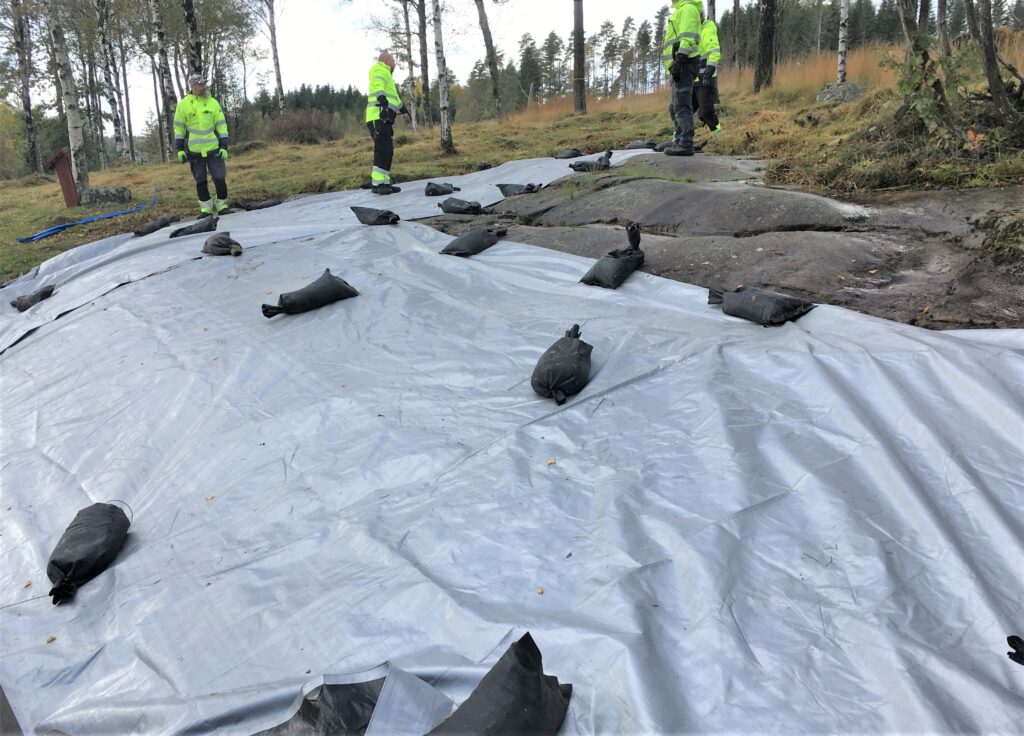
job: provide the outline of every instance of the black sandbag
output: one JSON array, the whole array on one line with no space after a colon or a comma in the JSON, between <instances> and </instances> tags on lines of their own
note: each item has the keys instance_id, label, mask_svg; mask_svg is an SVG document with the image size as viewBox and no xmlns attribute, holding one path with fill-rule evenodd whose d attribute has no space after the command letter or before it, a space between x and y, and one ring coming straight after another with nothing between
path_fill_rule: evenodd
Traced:
<instances>
[{"instance_id":1,"label":"black sandbag","mask_svg":"<svg viewBox=\"0 0 1024 736\"><path fill-rule=\"evenodd\" d=\"M665 149L676 144L671 140L657 144L653 150L656 152L664 152Z\"/></svg>"},{"instance_id":2,"label":"black sandbag","mask_svg":"<svg viewBox=\"0 0 1024 736\"><path fill-rule=\"evenodd\" d=\"M635 140L628 144L625 148L626 150L655 149L658 145L655 141Z\"/></svg>"},{"instance_id":3,"label":"black sandbag","mask_svg":"<svg viewBox=\"0 0 1024 736\"><path fill-rule=\"evenodd\" d=\"M507 228L478 228L470 230L456 238L441 250L441 254L467 257L476 255L497 243L499 238L505 236L507 232Z\"/></svg>"},{"instance_id":4,"label":"black sandbag","mask_svg":"<svg viewBox=\"0 0 1024 736\"><path fill-rule=\"evenodd\" d=\"M559 159L565 159L576 158L584 155L581 149L575 148L570 148L568 149L564 149L556 153L552 158Z\"/></svg>"},{"instance_id":5,"label":"black sandbag","mask_svg":"<svg viewBox=\"0 0 1024 736\"><path fill-rule=\"evenodd\" d=\"M503 196L508 197L531 193L539 192L543 186L542 184L497 184L499 190Z\"/></svg>"},{"instance_id":6,"label":"black sandbag","mask_svg":"<svg viewBox=\"0 0 1024 736\"><path fill-rule=\"evenodd\" d=\"M370 190L373 188L373 183L371 179L364 179L361 183L359 189Z\"/></svg>"},{"instance_id":7,"label":"black sandbag","mask_svg":"<svg viewBox=\"0 0 1024 736\"><path fill-rule=\"evenodd\" d=\"M130 524L128 517L120 507L105 503L96 503L79 511L58 542L49 559L47 567L47 575L54 586L49 593L55 605L73 599L78 588L104 571L114 560L124 544Z\"/></svg>"},{"instance_id":8,"label":"black sandbag","mask_svg":"<svg viewBox=\"0 0 1024 736\"><path fill-rule=\"evenodd\" d=\"M483 213L483 208L479 202L462 200L458 198L450 197L437 205L447 214L478 215Z\"/></svg>"},{"instance_id":9,"label":"black sandbag","mask_svg":"<svg viewBox=\"0 0 1024 736\"><path fill-rule=\"evenodd\" d=\"M528 632L510 647L484 677L468 698L451 716L430 732L429 736L447 734L475 734L492 735L521 734L525 736L552 736L558 732L565 718L572 692L572 684L559 684L557 677L544 674L541 652Z\"/></svg>"},{"instance_id":10,"label":"black sandbag","mask_svg":"<svg viewBox=\"0 0 1024 736\"><path fill-rule=\"evenodd\" d=\"M169 237L173 238L195 234L215 231L217 228L218 217L210 215L202 218L192 224L175 230L170 233Z\"/></svg>"},{"instance_id":11,"label":"black sandbag","mask_svg":"<svg viewBox=\"0 0 1024 736\"><path fill-rule=\"evenodd\" d=\"M425 186L425 196L440 196L449 195L456 191L461 191L461 189L449 183L442 183L428 182Z\"/></svg>"},{"instance_id":12,"label":"black sandbag","mask_svg":"<svg viewBox=\"0 0 1024 736\"><path fill-rule=\"evenodd\" d=\"M797 319L812 310L816 305L808 300L771 291L742 286L733 291L725 291L717 289L709 289L708 304L721 304L723 312L728 315L742 318L766 326L775 326Z\"/></svg>"},{"instance_id":13,"label":"black sandbag","mask_svg":"<svg viewBox=\"0 0 1024 736\"><path fill-rule=\"evenodd\" d=\"M258 732L253 736L312 736L357 735L364 734L371 720L385 682L385 677L365 682L321 685L305 695L296 713L286 721L271 728Z\"/></svg>"},{"instance_id":14,"label":"black sandbag","mask_svg":"<svg viewBox=\"0 0 1024 736\"><path fill-rule=\"evenodd\" d=\"M627 237L630 244L628 248L614 250L608 253L596 262L580 281L584 284L612 289L618 288L628 277L631 273L643 265L645 254L639 247L641 239L639 226L630 224L627 228Z\"/></svg>"},{"instance_id":15,"label":"black sandbag","mask_svg":"<svg viewBox=\"0 0 1024 736\"><path fill-rule=\"evenodd\" d=\"M302 289L280 294L277 306L262 304L262 312L265 317L270 318L280 314L296 314L316 309L341 300L357 296L359 292L341 278L331 274L330 269L325 269L324 273L317 279Z\"/></svg>"},{"instance_id":16,"label":"black sandbag","mask_svg":"<svg viewBox=\"0 0 1024 736\"><path fill-rule=\"evenodd\" d=\"M11 306L15 308L19 312L23 312L40 302L51 297L54 292L55 287L52 285L47 285L42 287L33 293L19 296L10 302Z\"/></svg>"},{"instance_id":17,"label":"black sandbag","mask_svg":"<svg viewBox=\"0 0 1024 736\"><path fill-rule=\"evenodd\" d=\"M568 166L577 172L592 172L606 170L610 167L610 160L613 153L608 149L599 159L592 161L586 161L574 162Z\"/></svg>"},{"instance_id":18,"label":"black sandbag","mask_svg":"<svg viewBox=\"0 0 1024 736\"><path fill-rule=\"evenodd\" d=\"M531 378L531 385L536 393L546 398L553 398L558 405L564 404L567 398L580 392L588 384L590 374L592 346L580 339L580 327L574 324L564 337L559 338L538 360Z\"/></svg>"},{"instance_id":19,"label":"black sandbag","mask_svg":"<svg viewBox=\"0 0 1024 736\"><path fill-rule=\"evenodd\" d=\"M400 216L389 210L372 208L366 207L354 206L350 208L362 224L369 225L393 225L400 221Z\"/></svg>"},{"instance_id":20,"label":"black sandbag","mask_svg":"<svg viewBox=\"0 0 1024 736\"><path fill-rule=\"evenodd\" d=\"M1007 637L1007 642L1012 651L1006 653L1010 659L1020 665L1024 665L1024 639L1016 635L1011 635Z\"/></svg>"},{"instance_id":21,"label":"black sandbag","mask_svg":"<svg viewBox=\"0 0 1024 736\"><path fill-rule=\"evenodd\" d=\"M474 170L479 172L493 168L492 164L485 162L481 162L476 165Z\"/></svg>"},{"instance_id":22,"label":"black sandbag","mask_svg":"<svg viewBox=\"0 0 1024 736\"><path fill-rule=\"evenodd\" d=\"M141 226L132 232L136 236L142 236L150 234L180 220L179 216L175 215L171 216L164 216L146 223Z\"/></svg>"},{"instance_id":23,"label":"black sandbag","mask_svg":"<svg viewBox=\"0 0 1024 736\"><path fill-rule=\"evenodd\" d=\"M206 240L202 249L202 253L216 256L240 256L243 250L241 245L231 237L230 232L223 232L211 236Z\"/></svg>"},{"instance_id":24,"label":"black sandbag","mask_svg":"<svg viewBox=\"0 0 1024 736\"><path fill-rule=\"evenodd\" d=\"M275 198L258 201L236 201L233 206L236 209L240 209L246 211L254 211L276 206L282 203L283 200Z\"/></svg>"}]
</instances>

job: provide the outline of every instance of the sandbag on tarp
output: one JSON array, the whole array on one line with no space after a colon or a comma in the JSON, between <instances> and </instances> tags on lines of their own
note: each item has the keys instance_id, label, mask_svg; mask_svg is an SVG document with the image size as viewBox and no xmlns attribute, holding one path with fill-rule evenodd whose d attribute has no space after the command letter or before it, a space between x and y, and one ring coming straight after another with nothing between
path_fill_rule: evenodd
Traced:
<instances>
[{"instance_id":1,"label":"sandbag on tarp","mask_svg":"<svg viewBox=\"0 0 1024 736\"><path fill-rule=\"evenodd\" d=\"M54 585L49 593L55 605L72 600L80 587L104 571L114 560L124 544L130 524L128 517L120 507L107 503L96 503L79 511L58 542L49 559L47 567L47 576Z\"/></svg>"},{"instance_id":2,"label":"sandbag on tarp","mask_svg":"<svg viewBox=\"0 0 1024 736\"><path fill-rule=\"evenodd\" d=\"M497 243L499 238L505 236L507 232L507 228L478 228L470 230L456 238L441 250L441 254L467 257L476 255Z\"/></svg>"},{"instance_id":3,"label":"sandbag on tarp","mask_svg":"<svg viewBox=\"0 0 1024 736\"><path fill-rule=\"evenodd\" d=\"M331 685L321 685L304 696L297 712L286 721L269 729L257 732L254 736L331 736L343 734L360 735L366 733L386 678L379 678L370 681Z\"/></svg>"},{"instance_id":4,"label":"sandbag on tarp","mask_svg":"<svg viewBox=\"0 0 1024 736\"><path fill-rule=\"evenodd\" d=\"M476 172L487 170L493 168L493 164L486 162L481 162L475 165L474 171L478 171Z\"/></svg>"},{"instance_id":5,"label":"sandbag on tarp","mask_svg":"<svg viewBox=\"0 0 1024 736\"><path fill-rule=\"evenodd\" d=\"M223 232L211 236L206 240L202 249L202 253L216 256L240 256L243 250L241 245L231 237L230 232Z\"/></svg>"},{"instance_id":6,"label":"sandbag on tarp","mask_svg":"<svg viewBox=\"0 0 1024 736\"><path fill-rule=\"evenodd\" d=\"M527 736L556 734L564 721L572 692L572 684L559 684L557 677L544 674L541 652L528 632L510 647L484 677L468 698L451 716L430 732L430 736L446 734L478 734L491 735L520 734Z\"/></svg>"},{"instance_id":7,"label":"sandbag on tarp","mask_svg":"<svg viewBox=\"0 0 1024 736\"><path fill-rule=\"evenodd\" d=\"M456 191L461 191L461 189L449 183L442 183L428 182L425 186L425 196L440 196L449 195Z\"/></svg>"},{"instance_id":8,"label":"sandbag on tarp","mask_svg":"<svg viewBox=\"0 0 1024 736\"><path fill-rule=\"evenodd\" d=\"M725 291L717 289L709 289L708 304L721 304L723 312L728 315L742 318L766 326L776 326L797 319L812 310L817 305L807 300L771 291L742 286L733 291Z\"/></svg>"},{"instance_id":9,"label":"sandbag on tarp","mask_svg":"<svg viewBox=\"0 0 1024 736\"><path fill-rule=\"evenodd\" d=\"M175 215L171 216L164 216L146 223L141 226L132 232L136 236L142 236L150 234L180 220L180 216Z\"/></svg>"},{"instance_id":10,"label":"sandbag on tarp","mask_svg":"<svg viewBox=\"0 0 1024 736\"><path fill-rule=\"evenodd\" d=\"M631 273L643 265L645 254L639 247L641 240L639 226L631 225L627 227L628 248L611 251L597 261L583 277L580 283L612 289L618 288L628 277Z\"/></svg>"},{"instance_id":11,"label":"sandbag on tarp","mask_svg":"<svg viewBox=\"0 0 1024 736\"><path fill-rule=\"evenodd\" d=\"M397 223L401 219L399 215L389 210L357 206L352 206L351 209L361 223L367 225L392 225Z\"/></svg>"},{"instance_id":12,"label":"sandbag on tarp","mask_svg":"<svg viewBox=\"0 0 1024 736\"><path fill-rule=\"evenodd\" d=\"M608 149L599 159L592 161L586 161L574 162L568 166L576 172L592 172L606 170L610 167L610 160L613 153Z\"/></svg>"},{"instance_id":13,"label":"sandbag on tarp","mask_svg":"<svg viewBox=\"0 0 1024 736\"><path fill-rule=\"evenodd\" d=\"M575 148L567 148L569 149L564 149L554 154L553 158L558 159L565 159L576 158L584 155L581 149Z\"/></svg>"},{"instance_id":14,"label":"sandbag on tarp","mask_svg":"<svg viewBox=\"0 0 1024 736\"><path fill-rule=\"evenodd\" d=\"M656 149L658 144L654 141L636 140L628 144L625 148L625 150Z\"/></svg>"},{"instance_id":15,"label":"sandbag on tarp","mask_svg":"<svg viewBox=\"0 0 1024 736\"><path fill-rule=\"evenodd\" d=\"M338 301L357 296L359 292L341 278L333 275L329 269L325 269L324 273L316 280L303 288L292 292L282 293L279 297L277 306L262 304L262 312L265 317L270 318L280 314L296 314L319 308Z\"/></svg>"},{"instance_id":16,"label":"sandbag on tarp","mask_svg":"<svg viewBox=\"0 0 1024 736\"><path fill-rule=\"evenodd\" d=\"M462 200L458 198L450 197L437 205L447 214L478 215L483 213L483 208L479 202Z\"/></svg>"},{"instance_id":17,"label":"sandbag on tarp","mask_svg":"<svg viewBox=\"0 0 1024 736\"><path fill-rule=\"evenodd\" d=\"M1007 642L1012 651L1007 652L1007 656L1013 661L1020 665L1024 665L1024 639L1016 635L1011 635L1007 637Z\"/></svg>"},{"instance_id":18,"label":"sandbag on tarp","mask_svg":"<svg viewBox=\"0 0 1024 736\"><path fill-rule=\"evenodd\" d=\"M504 197L508 197L531 193L535 193L540 191L543 185L541 184L498 184L497 186Z\"/></svg>"},{"instance_id":19,"label":"sandbag on tarp","mask_svg":"<svg viewBox=\"0 0 1024 736\"><path fill-rule=\"evenodd\" d=\"M202 233L215 231L217 227L218 217L212 215L204 217L190 225L175 230L170 233L169 237L173 238Z\"/></svg>"},{"instance_id":20,"label":"sandbag on tarp","mask_svg":"<svg viewBox=\"0 0 1024 736\"><path fill-rule=\"evenodd\" d=\"M24 312L36 304L52 296L54 292L54 285L47 285L30 294L22 295L15 298L9 303L19 312Z\"/></svg>"},{"instance_id":21,"label":"sandbag on tarp","mask_svg":"<svg viewBox=\"0 0 1024 736\"><path fill-rule=\"evenodd\" d=\"M272 198L258 201L237 201L232 205L234 209L238 209L246 211L251 211L264 209L276 206L282 203L281 199Z\"/></svg>"},{"instance_id":22,"label":"sandbag on tarp","mask_svg":"<svg viewBox=\"0 0 1024 736\"><path fill-rule=\"evenodd\" d=\"M579 393L588 383L590 374L592 346L580 339L580 329L578 324L574 324L570 330L543 353L536 365L531 378L531 385L536 393L546 398L553 398L558 405L563 404L569 396Z\"/></svg>"}]
</instances>

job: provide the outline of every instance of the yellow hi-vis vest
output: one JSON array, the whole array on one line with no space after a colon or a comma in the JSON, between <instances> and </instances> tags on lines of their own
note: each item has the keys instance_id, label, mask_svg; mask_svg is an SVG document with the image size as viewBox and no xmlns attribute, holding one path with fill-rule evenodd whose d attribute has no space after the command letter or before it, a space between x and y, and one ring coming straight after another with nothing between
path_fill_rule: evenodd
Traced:
<instances>
[{"instance_id":1,"label":"yellow hi-vis vest","mask_svg":"<svg viewBox=\"0 0 1024 736\"><path fill-rule=\"evenodd\" d=\"M186 140L187 151L205 156L220 147L219 138L228 138L228 130L224 113L217 100L209 94L199 97L190 93L177 103L174 116L174 128L176 141Z\"/></svg>"},{"instance_id":2,"label":"yellow hi-vis vest","mask_svg":"<svg viewBox=\"0 0 1024 736\"><path fill-rule=\"evenodd\" d=\"M387 99L388 107L397 113L401 107L402 103L393 79L390 67L385 62L376 62L370 69L365 121L369 123L378 120L380 116L380 110L378 102L378 96L383 94Z\"/></svg>"}]
</instances>

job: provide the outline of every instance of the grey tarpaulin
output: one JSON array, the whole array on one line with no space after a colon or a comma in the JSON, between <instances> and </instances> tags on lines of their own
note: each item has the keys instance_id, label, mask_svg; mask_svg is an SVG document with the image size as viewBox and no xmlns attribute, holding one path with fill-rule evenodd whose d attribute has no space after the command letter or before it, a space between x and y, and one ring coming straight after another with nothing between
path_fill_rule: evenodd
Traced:
<instances>
[{"instance_id":1,"label":"grey tarpaulin","mask_svg":"<svg viewBox=\"0 0 1024 736\"><path fill-rule=\"evenodd\" d=\"M246 258L193 260L206 236L113 238L56 257L3 291L3 297L57 282L55 296L26 313L0 311L0 488L0 606L0 626L0 684L26 731L172 733L225 722L224 732L249 733L286 721L302 684L322 674L359 671L388 660L460 704L509 643L529 630L543 652L546 669L575 687L564 732L1020 732L1024 722L1020 667L1006 656L1006 641L1024 618L1019 570L1024 538L1024 330L935 333L827 306L771 331L707 308L706 290L637 272L615 292L578 284L591 260L508 242L466 261L437 254L450 237L406 220L391 228L362 227L338 205L372 204L370 193L308 197L268 210L225 215L223 227L246 244ZM133 532L114 564L78 593L74 606L54 608L42 592L47 556L67 521L50 510L121 498L135 510ZM561 408L533 394L528 377L551 338L576 321L595 347L591 383ZM345 306L268 322L252 308L285 283L305 283L335 264L362 292ZM493 203L501 181L550 181L543 166L517 161L515 178L501 168L456 180L467 197ZM387 203L404 218L423 216L401 193Z\"/></svg>"}]
</instances>

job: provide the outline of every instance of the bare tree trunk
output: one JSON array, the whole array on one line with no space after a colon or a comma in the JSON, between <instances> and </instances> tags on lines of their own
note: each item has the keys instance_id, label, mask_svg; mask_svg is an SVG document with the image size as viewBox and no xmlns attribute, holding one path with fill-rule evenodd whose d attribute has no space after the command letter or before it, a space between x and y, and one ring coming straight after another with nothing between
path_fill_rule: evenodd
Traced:
<instances>
[{"instance_id":1,"label":"bare tree trunk","mask_svg":"<svg viewBox=\"0 0 1024 736\"><path fill-rule=\"evenodd\" d=\"M734 0L733 3L733 67L735 69L739 69L741 65L739 50L740 48L739 24L740 20L740 0Z\"/></svg>"},{"instance_id":2,"label":"bare tree trunk","mask_svg":"<svg viewBox=\"0 0 1024 736\"><path fill-rule=\"evenodd\" d=\"M121 70L123 79L125 119L127 128L130 155L133 162L137 161L135 148L132 122L127 70L127 56L124 44L123 31L119 35L119 51L121 63Z\"/></svg>"},{"instance_id":3,"label":"bare tree trunk","mask_svg":"<svg viewBox=\"0 0 1024 736\"><path fill-rule=\"evenodd\" d=\"M965 0L965 12L969 36L980 44L981 42L981 35L980 26L978 18L978 12L973 0Z\"/></svg>"},{"instance_id":4,"label":"bare tree trunk","mask_svg":"<svg viewBox=\"0 0 1024 736\"><path fill-rule=\"evenodd\" d=\"M433 21L435 40L435 49L438 71L439 96L442 152L447 155L453 155L456 151L453 143L449 103L449 88L448 71L444 53L440 5L439 0L433 0Z\"/></svg>"},{"instance_id":5,"label":"bare tree trunk","mask_svg":"<svg viewBox=\"0 0 1024 736\"><path fill-rule=\"evenodd\" d=\"M930 0L920 0L919 4L918 27L921 33L928 33L928 26L930 18L930 10L931 12Z\"/></svg>"},{"instance_id":6,"label":"bare tree trunk","mask_svg":"<svg viewBox=\"0 0 1024 736\"><path fill-rule=\"evenodd\" d=\"M13 41L19 64L19 74L21 87L22 115L26 138L26 160L30 170L41 172L41 162L39 156L34 122L32 112L31 90L32 54L31 28L24 15L21 0L11 0L11 8L13 24Z\"/></svg>"},{"instance_id":7,"label":"bare tree trunk","mask_svg":"<svg viewBox=\"0 0 1024 736\"><path fill-rule=\"evenodd\" d=\"M160 148L161 158L162 162L166 163L168 159L168 154L167 145L168 137L166 133L164 116L161 109L161 99L158 87L158 78L156 62L152 54L150 57L155 107L154 108L157 121L159 141L161 142Z\"/></svg>"},{"instance_id":8,"label":"bare tree trunk","mask_svg":"<svg viewBox=\"0 0 1024 736\"><path fill-rule=\"evenodd\" d=\"M492 95L494 102L496 114L499 118L502 116L497 59L484 4L484 0L475 0L478 11L480 25L484 39L488 65L492 84Z\"/></svg>"},{"instance_id":9,"label":"bare tree trunk","mask_svg":"<svg viewBox=\"0 0 1024 736\"><path fill-rule=\"evenodd\" d=\"M262 0L266 8L268 27L275 75L278 109L279 113L284 111L284 93L281 73L276 30L275 0Z\"/></svg>"},{"instance_id":10,"label":"bare tree trunk","mask_svg":"<svg viewBox=\"0 0 1024 736\"><path fill-rule=\"evenodd\" d=\"M907 63L917 63L920 68L920 81L915 91L919 93L929 87L934 98L936 118L946 129L949 134L960 141L966 140L960 126L957 125L947 99L942 79L935 74L931 57L924 34L920 32L917 23L916 0L897 0L896 4L905 38L909 48ZM909 107L909 103L905 101L904 108ZM933 79L929 84L928 78Z\"/></svg>"},{"instance_id":11,"label":"bare tree trunk","mask_svg":"<svg viewBox=\"0 0 1024 736\"><path fill-rule=\"evenodd\" d=\"M841 0L840 11L840 18L838 38L838 71L837 80L838 84L845 84L847 79L848 24L849 16L849 0Z\"/></svg>"},{"instance_id":12,"label":"bare tree trunk","mask_svg":"<svg viewBox=\"0 0 1024 736\"><path fill-rule=\"evenodd\" d=\"M994 28L991 5L991 0L978 0L978 19L980 27L984 69L988 82L989 90L996 108L1007 123L1018 118L1011 105L1000 75L994 37Z\"/></svg>"},{"instance_id":13,"label":"bare tree trunk","mask_svg":"<svg viewBox=\"0 0 1024 736\"><path fill-rule=\"evenodd\" d=\"M821 52L821 45L823 25L823 0L817 0L818 6L818 20L816 46L816 52L820 54Z\"/></svg>"},{"instance_id":14,"label":"bare tree trunk","mask_svg":"<svg viewBox=\"0 0 1024 736\"><path fill-rule=\"evenodd\" d=\"M584 29L582 0L574 0L573 64L574 113L587 114L586 97L586 74Z\"/></svg>"},{"instance_id":15,"label":"bare tree trunk","mask_svg":"<svg viewBox=\"0 0 1024 736\"><path fill-rule=\"evenodd\" d=\"M716 9L715 0L706 0L706 19L716 20Z\"/></svg>"},{"instance_id":16,"label":"bare tree trunk","mask_svg":"<svg viewBox=\"0 0 1024 736\"><path fill-rule=\"evenodd\" d=\"M88 58L84 60L86 64L85 78L87 87L87 98L89 102L87 109L91 123L90 129L93 134L97 155L99 168L105 168L108 164L105 145L103 117L99 94L99 86L96 74L96 64L94 47L90 44Z\"/></svg>"},{"instance_id":17,"label":"bare tree trunk","mask_svg":"<svg viewBox=\"0 0 1024 736\"><path fill-rule=\"evenodd\" d=\"M67 47L63 29L57 22L57 15L53 6L48 3L47 8L58 78L66 116L71 156L72 170L79 196L89 187L83 130L78 91L73 75L67 51Z\"/></svg>"},{"instance_id":18,"label":"bare tree trunk","mask_svg":"<svg viewBox=\"0 0 1024 736\"><path fill-rule=\"evenodd\" d=\"M408 106L410 117L410 121L413 132L417 132L417 102L415 93L416 77L415 71L416 66L413 60L412 47L412 38L409 9L409 0L401 0L402 9L404 18L405 30L406 53L409 65L409 80L410 94L413 95L413 104Z\"/></svg>"},{"instance_id":19,"label":"bare tree trunk","mask_svg":"<svg viewBox=\"0 0 1024 736\"><path fill-rule=\"evenodd\" d=\"M162 102L163 120L163 131L167 157L170 158L175 148L173 125L173 119L176 103L166 45L163 20L159 0L148 0L150 12L150 21L153 27L156 43L156 55L158 63L158 78Z\"/></svg>"},{"instance_id":20,"label":"bare tree trunk","mask_svg":"<svg viewBox=\"0 0 1024 736\"><path fill-rule=\"evenodd\" d=\"M427 127L433 127L429 78L427 35L426 4L427 0L415 0L417 9L419 28L418 30L421 62L422 94L424 122Z\"/></svg>"},{"instance_id":21,"label":"bare tree trunk","mask_svg":"<svg viewBox=\"0 0 1024 736\"><path fill-rule=\"evenodd\" d=\"M202 74L204 69L201 43L194 6L194 0L181 0L188 42L188 70L190 74Z\"/></svg>"},{"instance_id":22,"label":"bare tree trunk","mask_svg":"<svg viewBox=\"0 0 1024 736\"><path fill-rule=\"evenodd\" d=\"M120 109L115 92L114 77L111 70L113 51L107 33L110 18L107 0L93 0L93 6L96 12L98 40L100 48L100 61L106 95L107 103L110 110L115 146L119 159L126 159L130 156L125 140Z\"/></svg>"},{"instance_id":23,"label":"bare tree trunk","mask_svg":"<svg viewBox=\"0 0 1024 736\"><path fill-rule=\"evenodd\" d=\"M757 66L755 70L754 87L755 93L772 85L773 81L775 56L775 48L776 0L761 0L761 13L758 37L758 55Z\"/></svg>"},{"instance_id":24,"label":"bare tree trunk","mask_svg":"<svg viewBox=\"0 0 1024 736\"><path fill-rule=\"evenodd\" d=\"M181 81L181 60L178 47L175 44L174 55L174 63L173 67L174 71L174 80L176 84L179 98L183 98L187 93ZM188 75L186 70L186 80Z\"/></svg>"}]
</instances>

